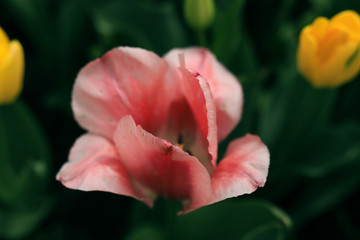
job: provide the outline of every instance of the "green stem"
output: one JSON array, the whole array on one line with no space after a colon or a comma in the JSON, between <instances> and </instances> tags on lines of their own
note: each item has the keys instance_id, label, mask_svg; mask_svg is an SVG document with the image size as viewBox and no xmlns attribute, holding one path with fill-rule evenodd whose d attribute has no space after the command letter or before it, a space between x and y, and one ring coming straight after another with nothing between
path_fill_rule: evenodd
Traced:
<instances>
[{"instance_id":1,"label":"green stem","mask_svg":"<svg viewBox=\"0 0 360 240\"><path fill-rule=\"evenodd\" d=\"M300 148L305 139L311 139L325 131L329 125L330 120L333 113L334 107L337 97L337 89L316 89L306 83L304 79L296 78L290 89L284 89L290 92L284 94L282 101L287 101L288 103L284 105L285 109L283 111L284 122L282 126L282 130L278 139L281 144L282 160L287 161L288 157Z\"/></svg>"},{"instance_id":2,"label":"green stem","mask_svg":"<svg viewBox=\"0 0 360 240\"><path fill-rule=\"evenodd\" d=\"M208 44L205 31L203 30L199 30L195 33L197 33L198 42L200 46L207 47L208 45Z\"/></svg>"},{"instance_id":3,"label":"green stem","mask_svg":"<svg viewBox=\"0 0 360 240\"><path fill-rule=\"evenodd\" d=\"M172 239L176 231L177 215L178 210L179 212L179 201L174 200L166 199L165 204L165 221L166 231L169 239Z\"/></svg>"}]
</instances>

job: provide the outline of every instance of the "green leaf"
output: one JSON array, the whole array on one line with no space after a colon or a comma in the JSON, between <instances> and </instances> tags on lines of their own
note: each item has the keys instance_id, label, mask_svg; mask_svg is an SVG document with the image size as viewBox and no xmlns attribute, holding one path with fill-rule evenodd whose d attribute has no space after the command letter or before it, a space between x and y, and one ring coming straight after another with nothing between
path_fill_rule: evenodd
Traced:
<instances>
[{"instance_id":1,"label":"green leaf","mask_svg":"<svg viewBox=\"0 0 360 240\"><path fill-rule=\"evenodd\" d=\"M38 191L42 191L46 184L46 180L49 175L50 165L50 156L47 143L43 134L42 130L28 109L20 102L16 102L12 104L0 106L0 157L0 175L2 180L0 183L0 200L9 202L20 201L25 197L28 197L28 194L35 195Z\"/></svg>"},{"instance_id":2,"label":"green leaf","mask_svg":"<svg viewBox=\"0 0 360 240\"><path fill-rule=\"evenodd\" d=\"M36 228L48 213L52 205L52 199L48 193L47 189L50 175L50 157L47 143L40 127L26 106L20 102L0 106L0 237L6 237L11 238L24 237Z\"/></svg>"},{"instance_id":3,"label":"green leaf","mask_svg":"<svg viewBox=\"0 0 360 240\"><path fill-rule=\"evenodd\" d=\"M309 142L309 146L303 149L305 154L301 155L302 162L294 166L295 173L311 179L305 190L296 201L291 211L295 222L298 227L331 209L345 199L351 194L357 190L360 182L360 175L358 174L360 170L360 124L349 122L332 129L320 137Z\"/></svg>"},{"instance_id":4,"label":"green leaf","mask_svg":"<svg viewBox=\"0 0 360 240\"><path fill-rule=\"evenodd\" d=\"M360 124L353 122L349 122L333 128L321 136L310 141L308 147L302 149L305 154L299 156L302 160L302 162L294 166L294 174L299 174L304 177L311 179L305 190L296 201L292 209L292 214L298 227L331 209L349 196L358 189L357 187L360 182L360 177L358 173L360 170Z\"/></svg>"},{"instance_id":5,"label":"green leaf","mask_svg":"<svg viewBox=\"0 0 360 240\"><path fill-rule=\"evenodd\" d=\"M300 228L304 224L317 217L329 210L334 208L338 204L358 189L358 185L360 182L359 169L360 171L360 163L356 166L352 165L347 168L343 168L327 176L316 181L312 181L310 185L298 199L292 208L291 215L293 217L296 228Z\"/></svg>"},{"instance_id":6,"label":"green leaf","mask_svg":"<svg viewBox=\"0 0 360 240\"><path fill-rule=\"evenodd\" d=\"M327 130L330 118L333 112L337 93L336 89L315 89L304 79L300 78L295 69L292 68L286 71L282 71L280 75L280 84L270 93L260 100L259 134L268 146L276 162L272 162L283 166L286 161L300 151L307 142ZM294 163L294 159L290 162Z\"/></svg>"},{"instance_id":7,"label":"green leaf","mask_svg":"<svg viewBox=\"0 0 360 240\"><path fill-rule=\"evenodd\" d=\"M14 16L16 20L27 34L29 39L40 49L47 52L53 50L52 45L54 44L53 19L51 15L49 10L49 6L52 1L48 0L8 0L4 2L9 12ZM21 38L19 42L22 42Z\"/></svg>"},{"instance_id":8,"label":"green leaf","mask_svg":"<svg viewBox=\"0 0 360 240\"><path fill-rule=\"evenodd\" d=\"M324 12L328 11L332 7L334 0L311 0L309 1L312 6L315 10L315 11L320 12Z\"/></svg>"},{"instance_id":9,"label":"green leaf","mask_svg":"<svg viewBox=\"0 0 360 240\"><path fill-rule=\"evenodd\" d=\"M360 45L358 45L358 46L355 50L353 54L347 59L346 64L345 64L348 69L354 61L358 55L360 51Z\"/></svg>"},{"instance_id":10,"label":"green leaf","mask_svg":"<svg viewBox=\"0 0 360 240\"><path fill-rule=\"evenodd\" d=\"M153 4L149 1L111 1L94 9L94 18L95 28L103 39L119 38L119 40L113 41L112 46L108 46L108 48L116 47L122 44L135 45L154 51L160 55L175 47L185 46L187 42L184 26L178 16L177 11L173 2L165 2ZM128 42L124 42L124 39L128 39Z\"/></svg>"},{"instance_id":11,"label":"green leaf","mask_svg":"<svg viewBox=\"0 0 360 240\"><path fill-rule=\"evenodd\" d=\"M292 228L292 222L288 215L279 208L268 202L260 200L244 200L240 201L234 200L229 200L201 208L187 214L176 216L176 213L182 208L179 208L179 201L172 201L161 198L155 205L155 209L150 209L142 204L135 204L134 210L131 214L133 227L129 236L135 235L137 231L142 232L145 230L138 230L138 226L144 227L148 231L158 231L155 229L162 229L160 236L166 236L166 239L195 239L241 239L246 236L256 236L266 232L275 236L287 236ZM151 230L148 229L150 224Z\"/></svg>"},{"instance_id":12,"label":"green leaf","mask_svg":"<svg viewBox=\"0 0 360 240\"><path fill-rule=\"evenodd\" d=\"M212 49L218 59L226 65L228 65L235 56L234 54L238 49L243 38L242 24L243 18L244 0L234 0L230 2L230 3L218 6L213 31L214 38L213 42Z\"/></svg>"},{"instance_id":13,"label":"green leaf","mask_svg":"<svg viewBox=\"0 0 360 240\"><path fill-rule=\"evenodd\" d=\"M56 48L59 64L57 71L59 76L55 79L61 80L58 84L57 89L62 87L62 85L68 86L72 86L74 77L78 70L80 69L79 62L83 63L81 57L87 54L87 48L90 29L88 12L87 1L83 0L72 0L70 1L65 1L59 6L57 22L57 46ZM70 81L68 85L64 84L66 80Z\"/></svg>"},{"instance_id":14,"label":"green leaf","mask_svg":"<svg viewBox=\"0 0 360 240\"><path fill-rule=\"evenodd\" d=\"M360 75L357 76L357 77L347 84L346 84L340 88L340 93L337 105L335 110L337 114L333 117L339 122L350 120L355 120L359 122L360 122L360 111L354 110L356 109L360 109Z\"/></svg>"},{"instance_id":15,"label":"green leaf","mask_svg":"<svg viewBox=\"0 0 360 240\"><path fill-rule=\"evenodd\" d=\"M285 235L283 229L283 227L279 224L275 222L274 223L270 223L266 225L263 225L257 228L256 228L245 235L242 239L243 240L280 240L285 239Z\"/></svg>"},{"instance_id":16,"label":"green leaf","mask_svg":"<svg viewBox=\"0 0 360 240\"><path fill-rule=\"evenodd\" d=\"M39 226L41 222L49 213L52 208L53 204L53 200L50 198L43 197L34 201L25 201L25 205L13 206L12 207L0 205L0 236L7 238L20 238L26 236Z\"/></svg>"},{"instance_id":17,"label":"green leaf","mask_svg":"<svg viewBox=\"0 0 360 240\"><path fill-rule=\"evenodd\" d=\"M161 229L157 226L148 224L149 225L141 225L132 230L129 234L125 239L126 240L141 240L145 239L148 240L165 240L164 234Z\"/></svg>"},{"instance_id":18,"label":"green leaf","mask_svg":"<svg viewBox=\"0 0 360 240\"><path fill-rule=\"evenodd\" d=\"M360 164L360 125L354 122L348 122L336 127L329 128L326 132L308 141L301 150L302 153L297 154L298 162L293 168L295 173L310 178L320 178L326 176L332 172L347 166Z\"/></svg>"},{"instance_id":19,"label":"green leaf","mask_svg":"<svg viewBox=\"0 0 360 240\"><path fill-rule=\"evenodd\" d=\"M266 229L269 224L276 224L275 231L279 231L274 235L284 235L288 234L292 224L290 219L287 214L275 206L265 201L251 200L236 201L228 200L227 201L204 207L188 214L179 217L177 221L175 239L241 239L251 232L255 235L260 235L260 232L269 231L274 231L274 229ZM262 230L261 228L266 228Z\"/></svg>"}]
</instances>

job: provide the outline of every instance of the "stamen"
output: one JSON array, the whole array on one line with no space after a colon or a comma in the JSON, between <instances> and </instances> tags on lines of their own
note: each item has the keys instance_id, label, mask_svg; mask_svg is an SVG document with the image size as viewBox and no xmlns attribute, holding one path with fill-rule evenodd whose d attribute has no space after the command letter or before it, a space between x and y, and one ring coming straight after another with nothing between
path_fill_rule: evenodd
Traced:
<instances>
[{"instance_id":1,"label":"stamen","mask_svg":"<svg viewBox=\"0 0 360 240\"><path fill-rule=\"evenodd\" d=\"M183 150L184 150L184 144L180 144L178 143L176 144L175 145L175 146Z\"/></svg>"},{"instance_id":2,"label":"stamen","mask_svg":"<svg viewBox=\"0 0 360 240\"><path fill-rule=\"evenodd\" d=\"M177 143L174 145L176 146L183 150L184 150L184 146L183 139L182 135L180 134L178 138Z\"/></svg>"},{"instance_id":3,"label":"stamen","mask_svg":"<svg viewBox=\"0 0 360 240\"><path fill-rule=\"evenodd\" d=\"M185 68L185 60L184 53L179 53L178 55L180 67Z\"/></svg>"},{"instance_id":4,"label":"stamen","mask_svg":"<svg viewBox=\"0 0 360 240\"><path fill-rule=\"evenodd\" d=\"M183 136L180 134L178 138L177 143L174 145L176 146L183 150L184 151L191 155L193 155L189 148L187 147L186 147L183 141Z\"/></svg>"},{"instance_id":5,"label":"stamen","mask_svg":"<svg viewBox=\"0 0 360 240\"><path fill-rule=\"evenodd\" d=\"M180 134L178 137L178 141L177 139L178 144L183 144L183 136Z\"/></svg>"}]
</instances>

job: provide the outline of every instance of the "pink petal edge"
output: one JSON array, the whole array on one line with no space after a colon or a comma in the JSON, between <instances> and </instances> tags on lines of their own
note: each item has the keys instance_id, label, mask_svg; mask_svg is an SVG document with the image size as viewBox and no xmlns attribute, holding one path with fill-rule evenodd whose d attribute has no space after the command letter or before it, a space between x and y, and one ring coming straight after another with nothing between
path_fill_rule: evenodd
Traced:
<instances>
[{"instance_id":1,"label":"pink petal edge","mask_svg":"<svg viewBox=\"0 0 360 240\"><path fill-rule=\"evenodd\" d=\"M152 52L138 48L120 47L107 52L103 57L95 60L86 65L79 73L75 82L73 94L72 106L75 118L80 125L88 131L111 139L118 122L124 115L132 115L135 121L143 126L148 131L155 132L160 125L166 120L169 106L178 93L174 78L176 76L167 62Z\"/></svg>"},{"instance_id":2,"label":"pink petal edge","mask_svg":"<svg viewBox=\"0 0 360 240\"><path fill-rule=\"evenodd\" d=\"M199 73L180 68L183 73L185 78L183 82L184 86L184 94L189 104L196 119L201 132L203 136L208 142L208 152L211 156L211 163L214 168L216 166L218 142L217 135L216 115L216 111L214 103L212 94L208 83ZM211 175L213 171L205 164L204 164L207 168Z\"/></svg>"},{"instance_id":3,"label":"pink petal edge","mask_svg":"<svg viewBox=\"0 0 360 240\"><path fill-rule=\"evenodd\" d=\"M56 177L56 179L62 182L62 184L69 188L87 191L104 191L127 196L133 197L145 203L151 207L153 204L153 199L143 196L134 189L127 171L121 162L115 146L103 137L91 134L85 134L78 138L70 152L69 161L63 165Z\"/></svg>"},{"instance_id":4,"label":"pink petal edge","mask_svg":"<svg viewBox=\"0 0 360 240\"><path fill-rule=\"evenodd\" d=\"M223 140L235 127L241 118L243 102L243 94L241 86L237 78L226 69L209 50L199 47L192 47L188 48L184 48L174 49L167 53L164 57L171 65L179 66L179 54L184 54L185 63L185 67L201 74L209 83L216 107L218 137L219 141Z\"/></svg>"},{"instance_id":5,"label":"pink petal edge","mask_svg":"<svg viewBox=\"0 0 360 240\"><path fill-rule=\"evenodd\" d=\"M258 136L248 134L243 137L234 140L230 144L223 160L219 164L212 177L212 183L213 195L211 201L207 204L211 204L228 198L251 193L255 191L259 186L263 187L266 181L269 166L270 156L268 149Z\"/></svg>"}]
</instances>

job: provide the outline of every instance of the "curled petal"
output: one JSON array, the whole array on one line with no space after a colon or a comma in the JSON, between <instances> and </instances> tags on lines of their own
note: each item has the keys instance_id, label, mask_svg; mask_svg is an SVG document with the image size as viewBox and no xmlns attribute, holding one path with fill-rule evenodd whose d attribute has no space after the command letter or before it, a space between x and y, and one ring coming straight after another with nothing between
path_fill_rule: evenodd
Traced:
<instances>
[{"instance_id":1,"label":"curled petal","mask_svg":"<svg viewBox=\"0 0 360 240\"><path fill-rule=\"evenodd\" d=\"M269 164L269 152L266 146L261 141L259 137L248 134L247 135L231 142L224 158L220 163L218 167L215 171L212 177L212 183L213 195L209 204L228 198L251 193L259 187L264 186L267 177Z\"/></svg>"},{"instance_id":2,"label":"curled petal","mask_svg":"<svg viewBox=\"0 0 360 240\"><path fill-rule=\"evenodd\" d=\"M170 107L168 120L166 125L156 135L169 141L174 144L179 143L178 139L181 139L180 144L183 145L185 151L187 151L197 158L204 166L211 175L216 164L217 154L217 137L216 114L214 103L210 88L206 80L197 73L195 73L183 68L178 68L178 77L179 89L182 93L182 98L172 103Z\"/></svg>"},{"instance_id":3,"label":"curled petal","mask_svg":"<svg viewBox=\"0 0 360 240\"><path fill-rule=\"evenodd\" d=\"M194 209L203 205L208 201L211 195L211 184L209 174L203 166L197 159L165 140L156 137L144 130L139 125L137 126L131 116L125 116L120 121L114 134L114 141L121 158L131 177L138 185L148 189L154 193L172 199L182 200L184 205L184 210Z\"/></svg>"},{"instance_id":4,"label":"curled petal","mask_svg":"<svg viewBox=\"0 0 360 240\"><path fill-rule=\"evenodd\" d=\"M104 191L133 197L144 202L151 207L154 200L144 195L134 190L128 172L121 162L115 146L103 137L90 134L85 134L78 139L71 150L68 162L63 165L56 177L60 181L68 188L86 191Z\"/></svg>"},{"instance_id":5,"label":"curled petal","mask_svg":"<svg viewBox=\"0 0 360 240\"><path fill-rule=\"evenodd\" d=\"M210 173L212 174L212 167L216 165L218 140L217 139L216 111L211 91L208 83L202 76L197 73L192 73L184 69L180 69L182 72L184 77L183 81L184 93L186 99L190 107L198 125L198 132L199 130L203 140L204 138L207 142L207 151L211 156L211 160L212 166L207 166L209 165L205 161L201 160ZM198 143L199 148L204 148Z\"/></svg>"},{"instance_id":6,"label":"curled petal","mask_svg":"<svg viewBox=\"0 0 360 240\"><path fill-rule=\"evenodd\" d=\"M164 58L173 65L179 66L179 54L184 54L185 62L185 67L199 73L208 81L214 100L216 108L217 125L218 127L217 132L219 141L223 140L234 128L236 126L240 119L242 111L243 99L243 95L241 86L238 81L215 57L211 52L204 48L197 48L193 48L175 49L166 54Z\"/></svg>"},{"instance_id":7,"label":"curled petal","mask_svg":"<svg viewBox=\"0 0 360 240\"><path fill-rule=\"evenodd\" d=\"M110 51L101 58L93 61L83 68L77 77L73 92L72 108L76 119L82 127L91 132L111 139L114 131L119 120L126 115L131 115L137 123L142 125L147 131L154 132L166 121L169 106L173 98L177 96L177 89L174 85L176 82L173 78L172 72L167 62L153 53L142 49L121 47Z\"/></svg>"}]
</instances>

